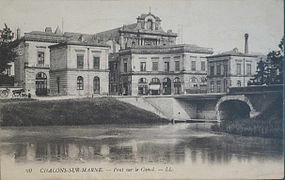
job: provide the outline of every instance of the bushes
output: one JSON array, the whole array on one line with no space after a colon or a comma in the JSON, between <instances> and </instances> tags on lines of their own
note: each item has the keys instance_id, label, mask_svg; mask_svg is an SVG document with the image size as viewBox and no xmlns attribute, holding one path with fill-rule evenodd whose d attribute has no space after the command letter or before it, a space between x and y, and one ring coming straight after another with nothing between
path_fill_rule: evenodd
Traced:
<instances>
[{"instance_id":1,"label":"bushes","mask_svg":"<svg viewBox=\"0 0 285 180\"><path fill-rule=\"evenodd\" d=\"M45 101L21 102L14 104L10 103L3 105L1 110L2 114L2 126L19 126L50 125L77 125L100 124L106 124L110 123L114 124L129 123L161 123L169 121L154 114L136 107L129 104L118 101L112 98L99 98L89 99L84 99Z\"/></svg>"}]
</instances>

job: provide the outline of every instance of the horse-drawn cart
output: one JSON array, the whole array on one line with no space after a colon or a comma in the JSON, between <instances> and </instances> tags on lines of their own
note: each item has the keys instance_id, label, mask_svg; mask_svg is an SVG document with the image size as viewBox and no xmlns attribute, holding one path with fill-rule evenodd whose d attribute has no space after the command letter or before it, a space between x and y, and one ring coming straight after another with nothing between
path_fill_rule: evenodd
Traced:
<instances>
[{"instance_id":1,"label":"horse-drawn cart","mask_svg":"<svg viewBox=\"0 0 285 180\"><path fill-rule=\"evenodd\" d=\"M21 87L0 87L0 98L19 97L27 97L27 95L25 89L24 89Z\"/></svg>"}]
</instances>

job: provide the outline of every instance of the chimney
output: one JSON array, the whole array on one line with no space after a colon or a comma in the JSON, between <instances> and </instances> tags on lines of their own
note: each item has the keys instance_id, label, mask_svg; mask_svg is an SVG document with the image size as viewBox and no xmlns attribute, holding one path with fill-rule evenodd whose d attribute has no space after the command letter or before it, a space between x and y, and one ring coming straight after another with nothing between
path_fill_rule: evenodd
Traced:
<instances>
[{"instance_id":1,"label":"chimney","mask_svg":"<svg viewBox=\"0 0 285 180\"><path fill-rule=\"evenodd\" d=\"M21 36L21 31L19 27L18 27L16 31L16 36L17 40L19 40Z\"/></svg>"},{"instance_id":2,"label":"chimney","mask_svg":"<svg viewBox=\"0 0 285 180\"><path fill-rule=\"evenodd\" d=\"M247 33L244 35L245 39L245 46L244 49L245 47L244 52L246 54L248 54L248 33Z\"/></svg>"}]
</instances>

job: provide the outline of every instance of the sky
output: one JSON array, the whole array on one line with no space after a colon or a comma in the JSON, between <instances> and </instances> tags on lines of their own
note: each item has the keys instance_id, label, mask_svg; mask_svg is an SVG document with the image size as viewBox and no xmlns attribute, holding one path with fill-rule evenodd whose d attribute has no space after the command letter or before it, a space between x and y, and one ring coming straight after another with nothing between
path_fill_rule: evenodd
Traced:
<instances>
[{"instance_id":1,"label":"sky","mask_svg":"<svg viewBox=\"0 0 285 180\"><path fill-rule=\"evenodd\" d=\"M44 31L45 27L52 27L54 31L57 26L62 27L62 21L64 32L76 32L93 34L99 32L119 27L125 24L135 23L138 16L143 13L147 13L150 11L155 15L161 18L162 27L166 32L169 28L180 35L176 43L195 44L204 47L212 48L216 53L231 50L236 47L242 52L244 49L244 34L249 33L249 51L267 54L269 51L278 49L278 45L284 33L284 4L283 0L0 0L0 27L6 23L14 32L18 26L22 33L39 30Z\"/></svg>"}]
</instances>

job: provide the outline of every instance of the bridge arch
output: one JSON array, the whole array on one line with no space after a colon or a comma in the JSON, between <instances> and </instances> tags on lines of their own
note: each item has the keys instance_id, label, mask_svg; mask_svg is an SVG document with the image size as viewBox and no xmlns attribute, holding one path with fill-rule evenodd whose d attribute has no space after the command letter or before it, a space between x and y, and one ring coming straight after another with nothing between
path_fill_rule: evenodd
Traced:
<instances>
[{"instance_id":1,"label":"bridge arch","mask_svg":"<svg viewBox=\"0 0 285 180\"><path fill-rule=\"evenodd\" d=\"M254 108L252 104L248 98L244 95L231 95L233 96L228 95L220 98L215 107L215 108L217 119L217 120L221 121L220 120L224 119L223 114L223 110L226 111L233 111L231 112L226 112L229 113L240 113L241 117L243 113L244 116L246 116L248 112L248 116L252 118L253 117L257 116L259 114ZM229 109L232 108L236 108L234 107L238 107L237 109L233 110ZM238 112L235 112L236 111Z\"/></svg>"}]
</instances>

